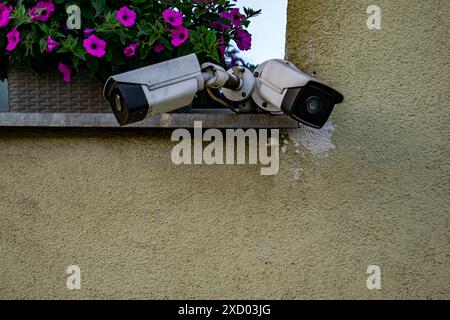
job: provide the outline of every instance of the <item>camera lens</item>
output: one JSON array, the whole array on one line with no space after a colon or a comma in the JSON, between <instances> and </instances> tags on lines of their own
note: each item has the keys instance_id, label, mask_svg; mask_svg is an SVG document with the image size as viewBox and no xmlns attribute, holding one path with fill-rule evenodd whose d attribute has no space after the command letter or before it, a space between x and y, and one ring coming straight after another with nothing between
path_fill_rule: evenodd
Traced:
<instances>
[{"instance_id":1,"label":"camera lens","mask_svg":"<svg viewBox=\"0 0 450 320\"><path fill-rule=\"evenodd\" d=\"M114 103L117 111L120 112L122 111L123 107L122 108L122 103L121 98L119 94L116 94L114 98Z\"/></svg>"},{"instance_id":2,"label":"camera lens","mask_svg":"<svg viewBox=\"0 0 450 320\"><path fill-rule=\"evenodd\" d=\"M306 108L307 112L311 114L315 114L319 112L320 110L320 101L318 97L310 97L306 102Z\"/></svg>"}]
</instances>

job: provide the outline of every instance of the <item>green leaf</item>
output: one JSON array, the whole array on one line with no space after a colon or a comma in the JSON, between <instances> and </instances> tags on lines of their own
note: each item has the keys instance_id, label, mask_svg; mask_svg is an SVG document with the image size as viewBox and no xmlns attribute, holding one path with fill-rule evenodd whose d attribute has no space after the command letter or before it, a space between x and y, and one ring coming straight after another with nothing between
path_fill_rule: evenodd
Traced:
<instances>
[{"instance_id":1,"label":"green leaf","mask_svg":"<svg viewBox=\"0 0 450 320\"><path fill-rule=\"evenodd\" d=\"M106 52L105 59L109 62L111 62L112 58L112 54L113 54L112 50L108 49Z\"/></svg>"},{"instance_id":2,"label":"green leaf","mask_svg":"<svg viewBox=\"0 0 450 320\"><path fill-rule=\"evenodd\" d=\"M105 11L106 7L105 0L91 0L92 7L95 9L95 15L96 17L103 13Z\"/></svg>"},{"instance_id":3,"label":"green leaf","mask_svg":"<svg viewBox=\"0 0 450 320\"><path fill-rule=\"evenodd\" d=\"M41 39L39 42L40 48L40 52L43 53L47 47L47 41L46 43L45 39Z\"/></svg>"},{"instance_id":4,"label":"green leaf","mask_svg":"<svg viewBox=\"0 0 450 320\"><path fill-rule=\"evenodd\" d=\"M49 26L48 28L47 24L41 23L36 24L38 25L38 26L44 34L48 36L50 33Z\"/></svg>"},{"instance_id":5,"label":"green leaf","mask_svg":"<svg viewBox=\"0 0 450 320\"><path fill-rule=\"evenodd\" d=\"M217 49L212 52L212 56L211 56L215 61L219 63L221 62L219 54Z\"/></svg>"}]
</instances>

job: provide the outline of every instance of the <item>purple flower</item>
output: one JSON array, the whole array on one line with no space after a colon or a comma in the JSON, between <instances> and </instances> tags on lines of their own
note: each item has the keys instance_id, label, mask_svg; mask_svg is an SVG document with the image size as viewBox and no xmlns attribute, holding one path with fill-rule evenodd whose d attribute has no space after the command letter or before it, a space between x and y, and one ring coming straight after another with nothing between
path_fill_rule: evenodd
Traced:
<instances>
[{"instance_id":1,"label":"purple flower","mask_svg":"<svg viewBox=\"0 0 450 320\"><path fill-rule=\"evenodd\" d=\"M52 52L56 47L60 46L60 43L54 40L49 36L46 41L47 43L46 52Z\"/></svg>"},{"instance_id":2,"label":"purple flower","mask_svg":"<svg viewBox=\"0 0 450 320\"><path fill-rule=\"evenodd\" d=\"M183 17L182 13L175 11L169 8L167 8L162 14L165 21L169 24L174 27L178 27L182 25L183 23Z\"/></svg>"},{"instance_id":3,"label":"purple flower","mask_svg":"<svg viewBox=\"0 0 450 320\"><path fill-rule=\"evenodd\" d=\"M89 54L95 57L99 58L103 57L106 53L106 42L103 40L94 35L92 35L83 41L83 45Z\"/></svg>"},{"instance_id":4,"label":"purple flower","mask_svg":"<svg viewBox=\"0 0 450 320\"><path fill-rule=\"evenodd\" d=\"M247 32L240 29L238 29L237 31L236 29L234 40L236 43L239 49L243 51L246 51L251 49L252 41L252 36Z\"/></svg>"},{"instance_id":5,"label":"purple flower","mask_svg":"<svg viewBox=\"0 0 450 320\"><path fill-rule=\"evenodd\" d=\"M166 47L160 42L158 41L154 46L153 51L157 53L161 53L161 52L165 51Z\"/></svg>"},{"instance_id":6,"label":"purple flower","mask_svg":"<svg viewBox=\"0 0 450 320\"><path fill-rule=\"evenodd\" d=\"M173 30L172 29L171 38L172 36L171 43L174 47L178 47L188 40L189 36L189 31L186 27L182 26L180 26Z\"/></svg>"},{"instance_id":7,"label":"purple flower","mask_svg":"<svg viewBox=\"0 0 450 320\"><path fill-rule=\"evenodd\" d=\"M48 0L46 1L40 1L36 4L37 5L27 12L29 15L32 21L40 21L44 22L48 20L53 14L55 10L54 4L53 4L52 0Z\"/></svg>"},{"instance_id":8,"label":"purple flower","mask_svg":"<svg viewBox=\"0 0 450 320\"><path fill-rule=\"evenodd\" d=\"M246 16L241 14L238 8L234 8L229 11L221 13L220 17L228 20L234 24L236 26L241 26L241 24L242 20L246 18Z\"/></svg>"},{"instance_id":9,"label":"purple flower","mask_svg":"<svg viewBox=\"0 0 450 320\"><path fill-rule=\"evenodd\" d=\"M124 6L118 10L116 15L118 20L126 27L131 27L135 24L137 15L136 16L136 12L132 10L125 6Z\"/></svg>"},{"instance_id":10,"label":"purple flower","mask_svg":"<svg viewBox=\"0 0 450 320\"><path fill-rule=\"evenodd\" d=\"M61 72L63 76L63 80L66 82L70 82L71 80L72 67L64 64L65 63L59 63L59 64L58 68L60 72Z\"/></svg>"},{"instance_id":11,"label":"purple flower","mask_svg":"<svg viewBox=\"0 0 450 320\"><path fill-rule=\"evenodd\" d=\"M85 29L84 30L84 36L86 36L86 37L90 35L96 31L96 29L94 28L87 28Z\"/></svg>"},{"instance_id":12,"label":"purple flower","mask_svg":"<svg viewBox=\"0 0 450 320\"><path fill-rule=\"evenodd\" d=\"M214 21L210 24L214 27L214 29L222 32L228 30L232 29L231 28L230 26L220 21Z\"/></svg>"},{"instance_id":13,"label":"purple flower","mask_svg":"<svg viewBox=\"0 0 450 320\"><path fill-rule=\"evenodd\" d=\"M0 27L4 27L9 23L10 19L10 15L12 11L12 7L10 6L8 7L2 3L0 3Z\"/></svg>"},{"instance_id":14,"label":"purple flower","mask_svg":"<svg viewBox=\"0 0 450 320\"><path fill-rule=\"evenodd\" d=\"M8 42L6 50L12 52L10 51L14 51L20 41L20 33L15 27L7 34L7 38Z\"/></svg>"},{"instance_id":15,"label":"purple flower","mask_svg":"<svg viewBox=\"0 0 450 320\"><path fill-rule=\"evenodd\" d=\"M124 48L124 55L130 58L134 56L135 56L136 52L137 48L138 50L139 44L137 43L133 44L131 44Z\"/></svg>"}]
</instances>

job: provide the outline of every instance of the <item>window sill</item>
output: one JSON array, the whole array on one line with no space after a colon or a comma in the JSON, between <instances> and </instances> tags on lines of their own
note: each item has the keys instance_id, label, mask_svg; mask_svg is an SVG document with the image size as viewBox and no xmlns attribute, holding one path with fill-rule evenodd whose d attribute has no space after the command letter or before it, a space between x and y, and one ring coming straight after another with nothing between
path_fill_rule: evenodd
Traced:
<instances>
[{"instance_id":1,"label":"window sill","mask_svg":"<svg viewBox=\"0 0 450 320\"><path fill-rule=\"evenodd\" d=\"M277 128L298 128L299 126L297 122L283 115L257 114L237 114L225 112L214 112L216 110L205 113L178 113L164 114L150 118L145 119L144 121L123 127L124 128L194 128L194 121L202 121L203 128ZM0 127L58 127L103 128L116 128L120 127L112 113L51 113L3 112L0 115Z\"/></svg>"}]
</instances>

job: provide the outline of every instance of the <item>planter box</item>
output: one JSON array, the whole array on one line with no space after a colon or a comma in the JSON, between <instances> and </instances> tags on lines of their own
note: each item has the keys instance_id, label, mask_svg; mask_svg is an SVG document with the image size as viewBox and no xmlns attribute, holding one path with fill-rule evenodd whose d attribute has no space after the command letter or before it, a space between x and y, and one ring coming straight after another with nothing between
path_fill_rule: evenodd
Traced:
<instances>
[{"instance_id":1,"label":"planter box","mask_svg":"<svg viewBox=\"0 0 450 320\"><path fill-rule=\"evenodd\" d=\"M31 73L25 68L19 67L13 67L8 72L8 89L10 112L63 112L67 113L86 112L110 112L110 108L108 104L104 99L102 95L102 84L97 80L91 77L86 70L82 70L73 77L71 83L65 83L62 79L61 75L56 72L39 75Z\"/></svg>"},{"instance_id":2,"label":"planter box","mask_svg":"<svg viewBox=\"0 0 450 320\"><path fill-rule=\"evenodd\" d=\"M0 112L0 126L35 127L119 127L117 122L102 94L103 84L89 75L87 71L80 70L73 78L71 83L65 83L57 72L38 75L30 73L26 68L14 67L8 71L8 85L9 107L8 112ZM153 117L139 123L124 127L157 128L177 128L181 127L188 128L193 127L194 121L201 120L205 128L298 128L297 122L283 115L273 115L260 113L256 114L236 114L227 109L186 109L183 113L177 112Z\"/></svg>"}]
</instances>

